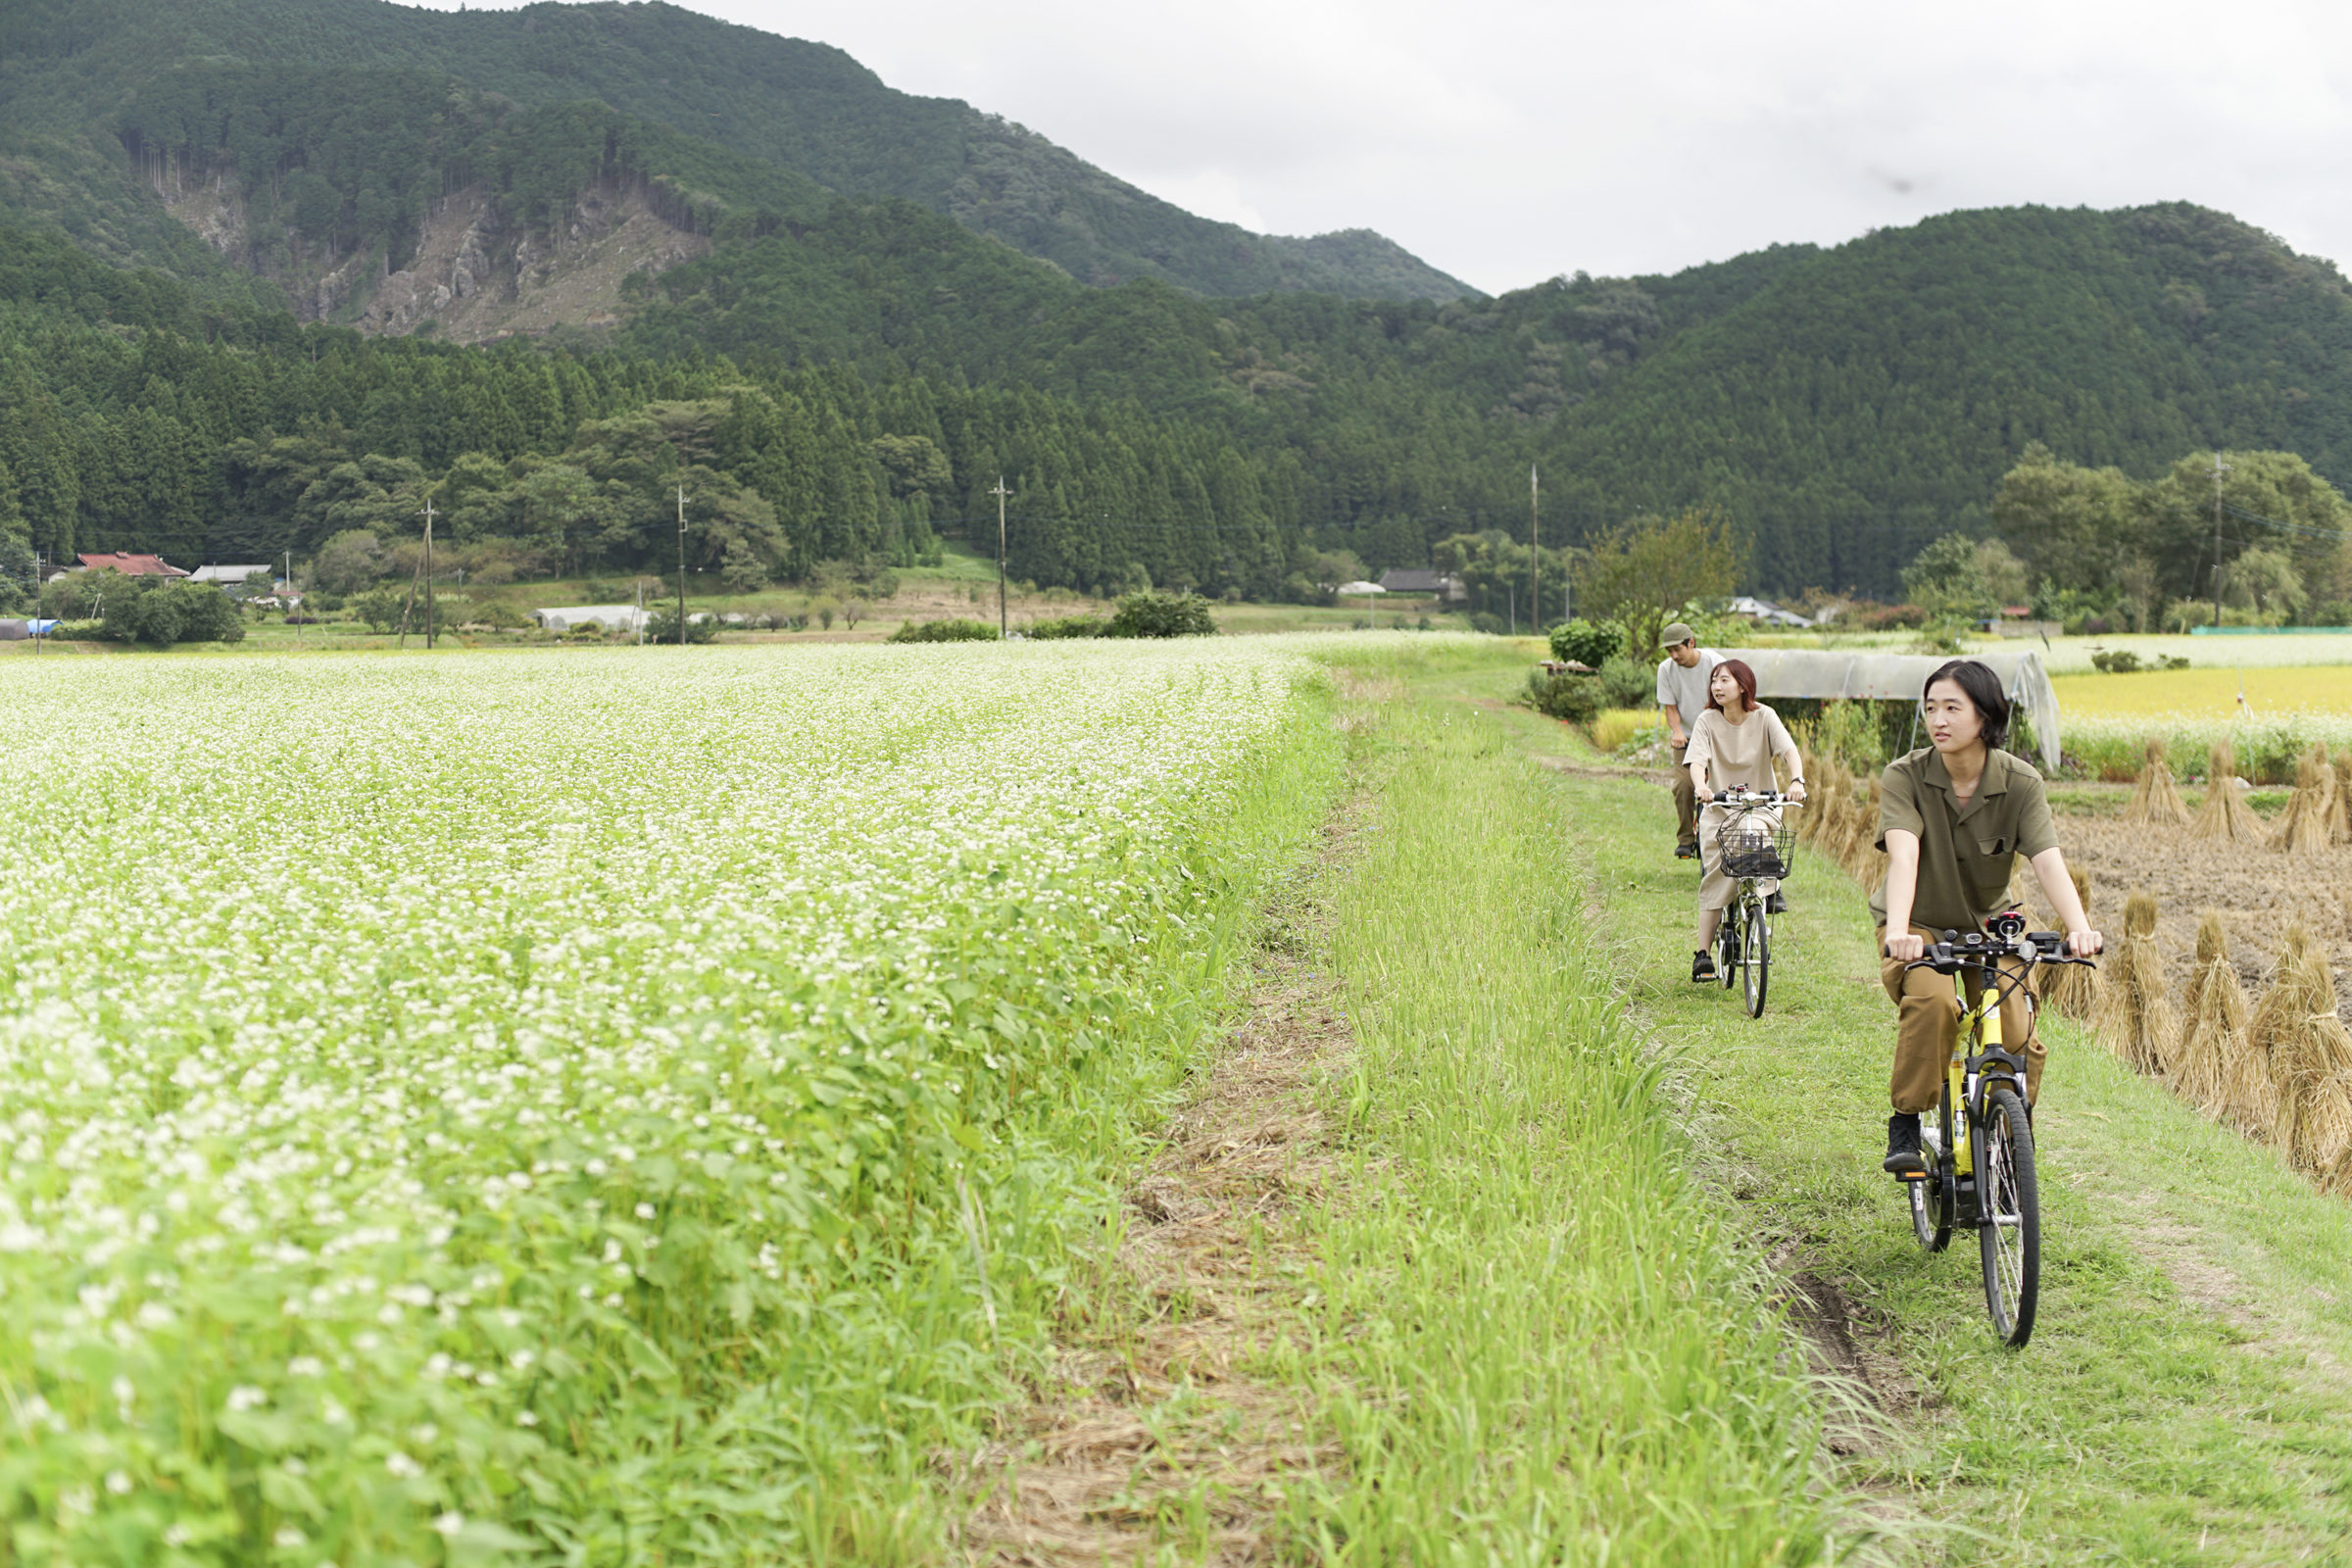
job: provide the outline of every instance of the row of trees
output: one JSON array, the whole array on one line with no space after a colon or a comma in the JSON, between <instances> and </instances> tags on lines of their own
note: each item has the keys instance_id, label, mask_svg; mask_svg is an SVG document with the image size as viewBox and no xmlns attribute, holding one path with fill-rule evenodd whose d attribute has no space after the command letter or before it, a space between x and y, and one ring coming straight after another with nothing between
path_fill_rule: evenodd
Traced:
<instances>
[{"instance_id":1,"label":"row of trees","mask_svg":"<svg viewBox=\"0 0 2352 1568\"><path fill-rule=\"evenodd\" d=\"M2001 605L2030 604L2052 619L2093 617L2141 629L2211 620L2213 604L2252 621L2352 623L2352 505L2297 454L2276 451L2202 451L2181 457L2154 480L2134 480L2113 466L2092 468L2063 462L2036 442L2003 478L1991 506L1992 539L1941 539L1905 572L1906 596L1934 612L1972 618Z\"/></svg>"}]
</instances>

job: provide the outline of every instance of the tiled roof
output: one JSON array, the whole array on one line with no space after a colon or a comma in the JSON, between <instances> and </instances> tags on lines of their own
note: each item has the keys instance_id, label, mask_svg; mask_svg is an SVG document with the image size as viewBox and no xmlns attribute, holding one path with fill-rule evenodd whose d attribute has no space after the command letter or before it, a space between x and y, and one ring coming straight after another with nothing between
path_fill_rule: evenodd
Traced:
<instances>
[{"instance_id":1,"label":"tiled roof","mask_svg":"<svg viewBox=\"0 0 2352 1568\"><path fill-rule=\"evenodd\" d=\"M125 575L184 577L188 573L166 564L157 556L115 553L77 554L77 561L83 570L113 569Z\"/></svg>"}]
</instances>

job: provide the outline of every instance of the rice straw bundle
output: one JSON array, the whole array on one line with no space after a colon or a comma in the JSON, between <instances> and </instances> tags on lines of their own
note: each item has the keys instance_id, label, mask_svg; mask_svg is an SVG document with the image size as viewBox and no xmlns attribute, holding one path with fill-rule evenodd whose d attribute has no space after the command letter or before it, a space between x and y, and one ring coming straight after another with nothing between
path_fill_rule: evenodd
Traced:
<instances>
[{"instance_id":1,"label":"rice straw bundle","mask_svg":"<svg viewBox=\"0 0 2352 1568\"><path fill-rule=\"evenodd\" d=\"M1806 760L1805 776L1808 782L1808 800L1796 817L1799 832L1808 844L1820 851L1825 858L1835 859L1829 850L1853 793L1851 774L1833 755L1820 755Z\"/></svg>"},{"instance_id":2,"label":"rice straw bundle","mask_svg":"<svg viewBox=\"0 0 2352 1568\"><path fill-rule=\"evenodd\" d=\"M2097 968L2080 965L2064 965L2047 969L2038 978L2043 1005L2069 1018L2090 1019L2097 1009L2101 994L2100 972ZM2087 912L2089 906L2089 878L2082 869L2070 866L2069 870L2080 902Z\"/></svg>"},{"instance_id":3,"label":"rice straw bundle","mask_svg":"<svg viewBox=\"0 0 2352 1568\"><path fill-rule=\"evenodd\" d=\"M2336 786L2336 817L2330 828L2337 843L2352 842L2352 751L2339 751L2334 754L2332 765Z\"/></svg>"},{"instance_id":4,"label":"rice straw bundle","mask_svg":"<svg viewBox=\"0 0 2352 1568\"><path fill-rule=\"evenodd\" d=\"M2170 768L2165 760L2166 744L2162 737L2154 737L2146 743L2145 760L2126 813L2127 821L2139 824L2156 823L2186 826L2191 820L2191 815L2178 791Z\"/></svg>"},{"instance_id":5,"label":"rice straw bundle","mask_svg":"<svg viewBox=\"0 0 2352 1568\"><path fill-rule=\"evenodd\" d=\"M2315 746L2311 752L2298 760L2295 788L2270 838L2273 847L2298 856L2324 853L2331 842L2337 813L2334 773L2323 747Z\"/></svg>"},{"instance_id":6,"label":"rice straw bundle","mask_svg":"<svg viewBox=\"0 0 2352 1568\"><path fill-rule=\"evenodd\" d=\"M1886 877L1887 860L1885 853L1877 848L1878 828L1881 816L1883 789L1881 778L1873 777L1869 783L1864 806L1858 816L1858 831L1852 840L1850 867L1854 876L1867 891L1875 893Z\"/></svg>"},{"instance_id":7,"label":"rice straw bundle","mask_svg":"<svg viewBox=\"0 0 2352 1568\"><path fill-rule=\"evenodd\" d=\"M2197 934L2196 955L2183 1001L2183 1020L2175 1060L2168 1064L2168 1079L2180 1097L2216 1116L2226 1116L2228 1079L2233 1063L2247 1053L2248 1004L2229 956L2227 935L2219 910L2204 910Z\"/></svg>"},{"instance_id":8,"label":"rice straw bundle","mask_svg":"<svg viewBox=\"0 0 2352 1568\"><path fill-rule=\"evenodd\" d=\"M2290 928L2271 983L2254 1011L2249 1032L2257 1048L2266 1052L2279 1093L2274 1138L2299 1167L2316 1172L2329 1169L2352 1144L2352 1037L2339 1018L2334 984L2324 954L2300 925Z\"/></svg>"},{"instance_id":9,"label":"rice straw bundle","mask_svg":"<svg viewBox=\"0 0 2352 1568\"><path fill-rule=\"evenodd\" d=\"M2156 946L2157 904L2145 891L2133 890L2126 904L2124 939L2105 968L2106 982L2098 1025L2111 1050L2138 1072L2159 1074L2177 1050L2178 1017L2165 983L2161 957Z\"/></svg>"},{"instance_id":10,"label":"rice straw bundle","mask_svg":"<svg viewBox=\"0 0 2352 1568\"><path fill-rule=\"evenodd\" d=\"M2236 786L2233 750L2228 741L2216 742L2211 749L2205 799L2191 829L2197 837L2250 843L2261 840L2264 826L2259 816L2246 805Z\"/></svg>"}]
</instances>

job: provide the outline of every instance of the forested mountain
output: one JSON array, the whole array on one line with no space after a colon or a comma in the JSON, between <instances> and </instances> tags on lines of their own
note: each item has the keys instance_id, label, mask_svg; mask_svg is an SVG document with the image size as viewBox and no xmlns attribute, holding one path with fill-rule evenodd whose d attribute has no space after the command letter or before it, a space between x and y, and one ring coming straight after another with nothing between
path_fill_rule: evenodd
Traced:
<instances>
[{"instance_id":1,"label":"forested mountain","mask_svg":"<svg viewBox=\"0 0 2352 1568\"><path fill-rule=\"evenodd\" d=\"M568 495L598 542L551 545L624 564L659 531L656 502L676 471L696 471L715 509L757 500L708 539L713 562L738 543L778 572L875 551L992 513L984 494L1001 472L1013 487L1015 569L1039 580L1104 588L1134 579L1276 594L1320 552L1350 550L1372 570L1525 540L1528 464L1543 464L1546 542L1586 539L1635 512L1712 501L1749 537L1759 588L1896 591L1902 564L1943 532L1984 532L1994 486L2034 442L2065 461L2153 478L2200 445L2295 450L2339 482L2352 466L2352 302L2339 275L2230 219L2185 205L2112 214L2025 210L1955 215L1828 251L1789 246L1663 278L1565 278L1491 301L1365 303L1309 295L1214 302L1151 282L1091 291L910 204L830 201L820 210L638 283L633 318L603 339L518 339L490 350L365 337L205 297L160 275L113 270L58 240L0 230L0 466L40 549L149 548L219 558L313 548L359 516L396 532L431 478L482 491L474 523L486 532L554 537Z\"/></svg>"},{"instance_id":2,"label":"forested mountain","mask_svg":"<svg viewBox=\"0 0 2352 1568\"><path fill-rule=\"evenodd\" d=\"M450 161L431 148L434 116L453 90L528 111L598 102L635 125L669 131L647 170L695 188L681 143L701 143L842 195L908 200L1100 286L1146 276L1214 295L1309 289L1358 296L1450 299L1472 292L1379 236L1359 230L1303 240L1262 235L1195 217L1095 168L1044 138L958 101L900 94L838 49L725 24L665 3L537 4L514 11L423 12L373 0L181 0L163 8L128 0L13 0L0 19L0 118L19 131L72 144L87 129L132 128L156 154L237 152L248 183L261 172L252 157L273 138L255 129L276 105L270 93L215 94L220 114L211 127L183 121L176 142L159 135L156 96L192 97L162 79L192 66L239 68L211 87L283 84L294 67L379 119L391 99L409 105L404 123L388 137L349 141L340 158L347 198L373 197L360 229L395 228L420 175L448 171ZM484 117L479 104L459 112L455 134L469 137ZM222 130L234 149L204 145Z\"/></svg>"},{"instance_id":3,"label":"forested mountain","mask_svg":"<svg viewBox=\"0 0 2352 1568\"><path fill-rule=\"evenodd\" d=\"M2035 442L2051 461L2151 480L2198 448L2293 450L2338 484L2352 478L2352 299L2338 271L2228 216L2181 203L2115 213L2015 209L1954 214L1831 249L1788 245L1661 277L1564 276L1494 299L1348 299L1296 272L1221 271L1168 228L1160 268L1113 286L969 209L953 197L980 158L964 106L893 94L839 52L728 27L659 3L432 15L367 0L199 0L154 13L104 0L23 0L0 17L0 521L21 514L40 549L147 547L210 557L305 549L372 505L308 490L344 466L399 503L462 468L480 529L539 534L571 496L588 521L557 553L627 564L631 523L672 466L704 474L713 497L756 500L712 545L784 571L963 523L1001 472L1017 491L1014 547L1024 576L1101 588L1137 578L1261 594L1324 571L1334 551L1383 566L1524 556L1530 464L1542 466L1545 543L1573 546L1640 512L1718 505L1749 543L1756 589L1898 592L1902 565L1944 533L1986 534L1995 485ZM1327 235L1358 284L1387 265L1379 242ZM735 428L782 432L714 456L719 405Z\"/></svg>"}]
</instances>

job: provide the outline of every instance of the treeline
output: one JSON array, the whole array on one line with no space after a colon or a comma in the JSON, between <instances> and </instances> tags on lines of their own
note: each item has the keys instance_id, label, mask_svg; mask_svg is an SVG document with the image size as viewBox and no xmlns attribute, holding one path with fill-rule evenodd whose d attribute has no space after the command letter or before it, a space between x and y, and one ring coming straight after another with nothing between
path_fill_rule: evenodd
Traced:
<instances>
[{"instance_id":1,"label":"treeline","mask_svg":"<svg viewBox=\"0 0 2352 1568\"><path fill-rule=\"evenodd\" d=\"M514 538L562 570L673 562L677 489L685 488L693 564L752 580L806 574L818 562L911 564L937 530L984 517L993 537L998 477L1014 493L1008 531L1015 573L1041 582L1112 590L1151 585L1279 593L1300 540L1294 472L1240 454L1207 426L1147 416L1138 406L937 383L915 374L873 382L843 367L757 373L692 350L672 360L517 344L485 352L258 318L210 318L165 279L127 279L61 243L0 230L0 525L53 560L91 550L155 550L180 564L313 556L353 531L388 542L419 533L428 499L445 517L444 539Z\"/></svg>"},{"instance_id":2,"label":"treeline","mask_svg":"<svg viewBox=\"0 0 2352 1568\"><path fill-rule=\"evenodd\" d=\"M2352 624L2352 505L2297 454L2273 451L2199 452L2180 458L2155 479L2136 481L2113 466L2095 468L2065 463L2037 442L2003 479L1990 508L1998 542L1960 550L1951 544L1915 565L1905 578L1913 598L1940 603L1958 593L1978 602L2024 591L2041 615L2070 622L2093 619L2137 631L2211 622L2217 606L2225 622Z\"/></svg>"}]
</instances>

